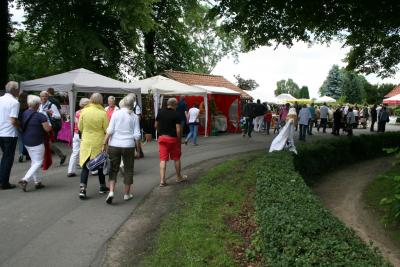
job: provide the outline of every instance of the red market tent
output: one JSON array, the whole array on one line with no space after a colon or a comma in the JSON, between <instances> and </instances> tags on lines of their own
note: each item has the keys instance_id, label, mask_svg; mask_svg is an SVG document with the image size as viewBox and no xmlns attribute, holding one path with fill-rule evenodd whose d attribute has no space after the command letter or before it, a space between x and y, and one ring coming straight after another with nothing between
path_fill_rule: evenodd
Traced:
<instances>
[{"instance_id":1,"label":"red market tent","mask_svg":"<svg viewBox=\"0 0 400 267\"><path fill-rule=\"evenodd\" d=\"M384 105L385 104L392 105L399 105L400 103L400 94L393 96L383 100Z\"/></svg>"},{"instance_id":2,"label":"red market tent","mask_svg":"<svg viewBox=\"0 0 400 267\"><path fill-rule=\"evenodd\" d=\"M213 127L219 131L224 131L232 133L240 132L240 122L239 124L240 116L240 93L234 91L228 88L211 86L195 85L194 86L207 90L208 108L209 106L208 120L204 119L200 122L199 133L204 135L205 127L204 122L208 121L207 135L210 135ZM203 114L203 119L205 117L204 108L204 99L199 96L185 96L185 100L189 108L193 106L196 103L200 105L200 109Z\"/></svg>"}]
</instances>

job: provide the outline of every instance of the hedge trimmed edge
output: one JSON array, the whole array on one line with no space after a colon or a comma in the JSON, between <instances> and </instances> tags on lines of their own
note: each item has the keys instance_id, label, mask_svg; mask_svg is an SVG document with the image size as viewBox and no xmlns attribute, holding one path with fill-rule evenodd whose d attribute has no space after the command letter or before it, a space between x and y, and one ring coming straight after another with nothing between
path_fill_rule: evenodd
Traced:
<instances>
[{"instance_id":1,"label":"hedge trimmed edge","mask_svg":"<svg viewBox=\"0 0 400 267\"><path fill-rule=\"evenodd\" d=\"M264 259L268 265L273 266L391 266L380 254L357 237L353 230L348 228L328 211L321 203L306 184L303 178L296 169L307 176L308 182L313 182L321 173L338 166L360 160L372 158L376 156L384 155L383 148L397 146L400 142L400 132L375 135L366 135L357 137L325 140L297 148L299 156L294 156L288 152L278 152L270 153L261 159L263 168L257 172L256 198L256 212L260 227L261 243ZM327 162L332 162L332 165L327 166ZM305 167L303 163L310 163ZM355 152L353 148L360 149Z\"/></svg>"}]
</instances>

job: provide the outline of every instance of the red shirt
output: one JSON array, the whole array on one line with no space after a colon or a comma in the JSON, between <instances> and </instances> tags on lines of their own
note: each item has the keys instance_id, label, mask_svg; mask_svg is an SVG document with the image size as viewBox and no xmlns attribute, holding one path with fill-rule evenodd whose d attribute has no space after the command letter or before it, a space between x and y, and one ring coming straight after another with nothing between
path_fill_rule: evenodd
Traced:
<instances>
[{"instance_id":1,"label":"red shirt","mask_svg":"<svg viewBox=\"0 0 400 267\"><path fill-rule=\"evenodd\" d=\"M81 110L77 110L79 111L76 111L75 115L74 126L74 133L78 134L79 129L78 128L78 123L80 115Z\"/></svg>"},{"instance_id":2,"label":"red shirt","mask_svg":"<svg viewBox=\"0 0 400 267\"><path fill-rule=\"evenodd\" d=\"M267 112L264 116L266 122L271 122L272 120L272 114L270 111L268 114Z\"/></svg>"},{"instance_id":3,"label":"red shirt","mask_svg":"<svg viewBox=\"0 0 400 267\"><path fill-rule=\"evenodd\" d=\"M120 109L116 106L113 107L107 106L105 110L106 110L107 115L109 122L111 119L112 115L114 111Z\"/></svg>"}]
</instances>

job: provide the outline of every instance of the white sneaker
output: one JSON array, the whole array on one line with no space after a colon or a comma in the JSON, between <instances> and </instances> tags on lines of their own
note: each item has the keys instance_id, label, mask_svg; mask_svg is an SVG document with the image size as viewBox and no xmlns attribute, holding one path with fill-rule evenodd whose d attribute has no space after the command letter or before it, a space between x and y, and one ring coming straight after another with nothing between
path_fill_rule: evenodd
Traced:
<instances>
[{"instance_id":1,"label":"white sneaker","mask_svg":"<svg viewBox=\"0 0 400 267\"><path fill-rule=\"evenodd\" d=\"M126 194L124 196L124 200L127 201L132 199L133 198L133 194L128 194L130 195Z\"/></svg>"},{"instance_id":2,"label":"white sneaker","mask_svg":"<svg viewBox=\"0 0 400 267\"><path fill-rule=\"evenodd\" d=\"M109 193L106 199L106 203L108 204L112 204L112 203L114 196L114 192L109 192Z\"/></svg>"}]
</instances>

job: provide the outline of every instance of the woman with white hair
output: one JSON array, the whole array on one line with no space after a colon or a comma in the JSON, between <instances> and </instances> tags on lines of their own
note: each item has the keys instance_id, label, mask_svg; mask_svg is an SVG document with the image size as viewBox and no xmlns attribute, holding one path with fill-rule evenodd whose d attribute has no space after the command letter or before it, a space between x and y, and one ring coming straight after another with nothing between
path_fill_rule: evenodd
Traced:
<instances>
[{"instance_id":1,"label":"woman with white hair","mask_svg":"<svg viewBox=\"0 0 400 267\"><path fill-rule=\"evenodd\" d=\"M93 93L90 98L90 102L81 112L78 124L78 128L81 133L80 160L80 164L82 168L80 180L80 189L79 198L82 200L86 199L86 193L89 171L86 165L89 160L95 158L102 150L102 146L106 130L108 126L108 119L105 111L102 105L103 101L102 95L98 93ZM103 194L110 190L106 187L105 180L105 176L101 167L98 171L99 182L100 184L99 193Z\"/></svg>"},{"instance_id":2,"label":"woman with white hair","mask_svg":"<svg viewBox=\"0 0 400 267\"><path fill-rule=\"evenodd\" d=\"M135 143L139 142L141 135L140 133L139 118L133 111L136 98L134 94L128 94L119 102L120 110L115 111L111 119L104 141L105 146L103 149L108 151L110 159L111 166L109 174L109 182L110 190L105 203L111 204L114 197L115 185L117 180L117 176L120 168L121 157L124 163L124 170L123 174L124 180L124 188L123 192L125 201L132 199L133 195L131 193L131 186L133 183L134 161L135 157Z\"/></svg>"},{"instance_id":3,"label":"woman with white hair","mask_svg":"<svg viewBox=\"0 0 400 267\"><path fill-rule=\"evenodd\" d=\"M44 187L41 181L41 176L40 169L43 163L45 148L44 143L45 137L44 135L52 130L47 117L38 111L41 101L39 97L34 95L29 95L27 99L28 106L29 108L22 114L22 123L21 125L23 142L28 152L31 159L31 166L24 178L19 181L19 184L24 192L25 192L29 181L34 180L36 190Z\"/></svg>"},{"instance_id":4,"label":"woman with white hair","mask_svg":"<svg viewBox=\"0 0 400 267\"><path fill-rule=\"evenodd\" d=\"M116 107L116 100L114 96L109 96L108 99L108 105L105 109L105 110L107 114L108 120L110 121L112 116L115 111L119 109L117 105Z\"/></svg>"},{"instance_id":5,"label":"woman with white hair","mask_svg":"<svg viewBox=\"0 0 400 267\"><path fill-rule=\"evenodd\" d=\"M73 144L72 153L70 157L68 169L67 177L75 177L76 175L76 166L79 155L80 147L80 139L78 125L80 114L82 110L90 101L88 98L82 98L79 103L80 109L81 110L76 111L75 115L74 124L74 129Z\"/></svg>"}]
</instances>

